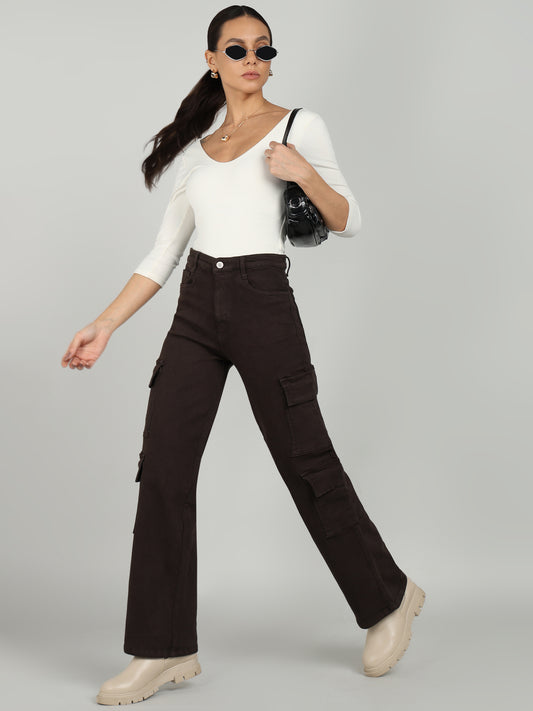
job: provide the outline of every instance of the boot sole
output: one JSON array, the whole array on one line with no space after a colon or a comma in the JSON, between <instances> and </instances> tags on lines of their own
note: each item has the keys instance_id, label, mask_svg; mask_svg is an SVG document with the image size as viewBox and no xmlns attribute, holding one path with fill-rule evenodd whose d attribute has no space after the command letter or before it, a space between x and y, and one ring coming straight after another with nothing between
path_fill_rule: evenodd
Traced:
<instances>
[{"instance_id":1,"label":"boot sole","mask_svg":"<svg viewBox=\"0 0 533 711\"><path fill-rule=\"evenodd\" d=\"M411 627L414 617L419 615L424 604L426 595L422 589L413 583L414 587L409 598L406 601L407 610L405 614L404 628L402 633L402 637L395 650L385 659L377 665L369 667L365 666L363 671L365 675L375 677L383 675L390 669L400 660L407 649L412 636Z\"/></svg>"},{"instance_id":2,"label":"boot sole","mask_svg":"<svg viewBox=\"0 0 533 711\"><path fill-rule=\"evenodd\" d=\"M171 681L177 684L187 679L192 678L202 672L198 659L192 659L178 664L166 670L150 681L143 687L132 692L114 693L99 693L96 698L97 703L105 705L120 705L142 701L151 696L164 684Z\"/></svg>"}]
</instances>

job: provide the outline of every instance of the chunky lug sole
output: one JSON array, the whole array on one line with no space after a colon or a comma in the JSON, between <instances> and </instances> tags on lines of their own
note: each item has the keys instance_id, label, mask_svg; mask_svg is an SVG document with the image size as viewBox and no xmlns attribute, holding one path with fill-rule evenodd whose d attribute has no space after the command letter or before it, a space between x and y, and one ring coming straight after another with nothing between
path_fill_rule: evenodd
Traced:
<instances>
[{"instance_id":1,"label":"chunky lug sole","mask_svg":"<svg viewBox=\"0 0 533 711\"><path fill-rule=\"evenodd\" d=\"M392 653L378 664L373 666L364 666L364 674L368 676L377 677L383 675L388 671L400 660L407 649L412 636L411 627L414 617L419 615L424 604L426 595L424 591L409 579L411 590L406 591L406 596L402 602L403 618L403 628L401 638Z\"/></svg>"},{"instance_id":2,"label":"chunky lug sole","mask_svg":"<svg viewBox=\"0 0 533 711\"><path fill-rule=\"evenodd\" d=\"M133 691L116 693L99 693L96 698L97 702L104 705L121 705L131 703L139 702L151 696L164 684L171 681L177 684L184 680L192 678L202 672L199 660L195 658L177 664L161 673L152 679L144 686Z\"/></svg>"}]
</instances>

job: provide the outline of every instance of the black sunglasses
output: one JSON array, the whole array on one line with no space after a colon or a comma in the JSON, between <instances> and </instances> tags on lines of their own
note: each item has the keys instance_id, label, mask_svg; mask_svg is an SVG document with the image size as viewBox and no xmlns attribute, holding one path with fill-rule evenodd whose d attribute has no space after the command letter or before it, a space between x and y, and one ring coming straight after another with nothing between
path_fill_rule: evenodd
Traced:
<instances>
[{"instance_id":1,"label":"black sunglasses","mask_svg":"<svg viewBox=\"0 0 533 711\"><path fill-rule=\"evenodd\" d=\"M222 51L231 59L237 61L241 60L246 57L249 51L253 51L258 59L265 61L269 61L275 57L278 53L274 47L267 45L262 46L255 50L247 50L240 45L231 45L223 50L220 49L212 51Z\"/></svg>"}]
</instances>

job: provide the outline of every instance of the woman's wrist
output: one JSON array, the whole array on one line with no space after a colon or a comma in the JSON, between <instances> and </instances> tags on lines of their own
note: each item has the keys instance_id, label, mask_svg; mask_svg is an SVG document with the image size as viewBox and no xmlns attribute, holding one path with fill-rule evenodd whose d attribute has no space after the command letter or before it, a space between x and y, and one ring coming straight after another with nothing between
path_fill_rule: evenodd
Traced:
<instances>
[{"instance_id":1,"label":"woman's wrist","mask_svg":"<svg viewBox=\"0 0 533 711\"><path fill-rule=\"evenodd\" d=\"M305 161L299 177L294 180L307 194L307 190L313 191L315 184L316 186L317 177L320 181L320 176L316 170L309 162Z\"/></svg>"},{"instance_id":2,"label":"woman's wrist","mask_svg":"<svg viewBox=\"0 0 533 711\"><path fill-rule=\"evenodd\" d=\"M321 214L328 228L333 231L342 231L346 228L349 215L349 205L348 201L344 196L333 189L322 177L310 163L309 170L305 170L302 179L297 181L299 185Z\"/></svg>"},{"instance_id":3,"label":"woman's wrist","mask_svg":"<svg viewBox=\"0 0 533 711\"><path fill-rule=\"evenodd\" d=\"M120 324L116 319L110 316L98 316L93 322L95 327L110 334L112 334Z\"/></svg>"}]
</instances>

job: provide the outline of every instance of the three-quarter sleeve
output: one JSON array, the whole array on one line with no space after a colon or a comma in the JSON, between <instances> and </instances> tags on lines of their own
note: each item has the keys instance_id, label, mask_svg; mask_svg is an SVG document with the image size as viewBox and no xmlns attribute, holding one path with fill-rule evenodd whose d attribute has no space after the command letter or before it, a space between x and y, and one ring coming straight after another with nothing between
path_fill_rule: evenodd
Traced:
<instances>
[{"instance_id":1,"label":"three-quarter sleeve","mask_svg":"<svg viewBox=\"0 0 533 711\"><path fill-rule=\"evenodd\" d=\"M332 188L347 199L349 206L349 212L345 228L341 231L328 230L333 234L342 237L351 237L356 235L361 228L361 214L359 205L348 185L339 167L328 129L324 120L318 113L313 112L313 116L306 126L302 128L303 136L298 143L294 142L297 149L327 183ZM289 134L288 142L292 142Z\"/></svg>"},{"instance_id":2,"label":"three-quarter sleeve","mask_svg":"<svg viewBox=\"0 0 533 711\"><path fill-rule=\"evenodd\" d=\"M189 239L195 227L195 221L194 212L189 202L186 192L186 184L189 172L186 156L183 152L177 158L178 164L177 173L171 195L152 249L144 258L137 267L134 272L150 278L163 286L178 263L184 252Z\"/></svg>"}]
</instances>

